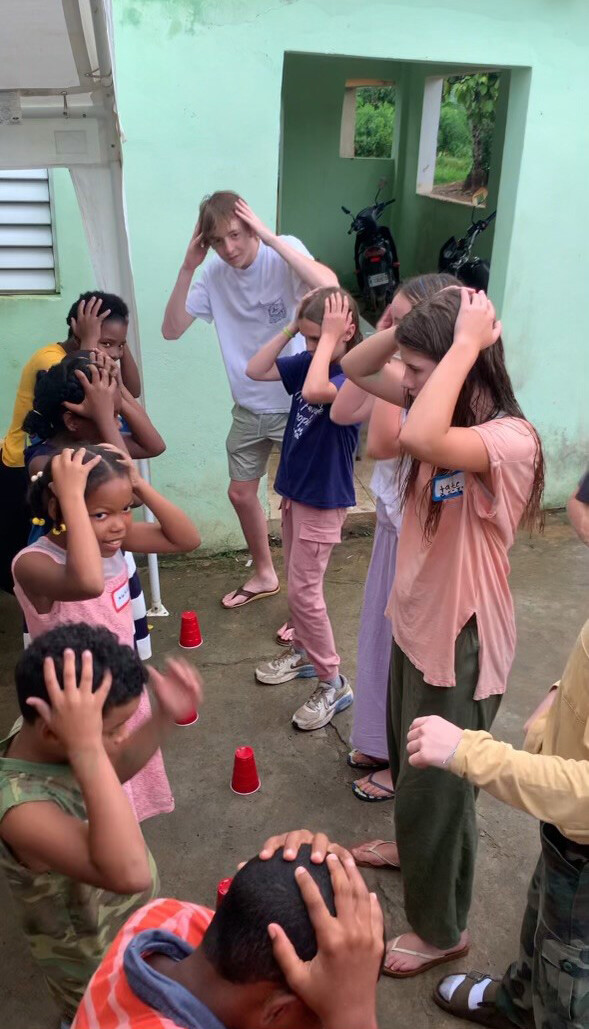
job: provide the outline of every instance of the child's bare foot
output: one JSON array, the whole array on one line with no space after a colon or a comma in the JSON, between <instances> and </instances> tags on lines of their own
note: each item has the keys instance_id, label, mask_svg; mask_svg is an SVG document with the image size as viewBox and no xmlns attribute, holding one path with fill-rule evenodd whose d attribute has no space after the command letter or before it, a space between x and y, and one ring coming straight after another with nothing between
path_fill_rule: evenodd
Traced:
<instances>
[{"instance_id":1,"label":"child's bare foot","mask_svg":"<svg viewBox=\"0 0 589 1029\"><path fill-rule=\"evenodd\" d=\"M383 868L393 868L398 870L400 867L400 860L397 846L394 841L372 840L349 849L357 864L362 867Z\"/></svg>"},{"instance_id":2,"label":"child's bare foot","mask_svg":"<svg viewBox=\"0 0 589 1029\"><path fill-rule=\"evenodd\" d=\"M353 792L359 799L373 803L386 801L394 799L394 789L390 769L379 770L353 782Z\"/></svg>"},{"instance_id":3,"label":"child's bare foot","mask_svg":"<svg viewBox=\"0 0 589 1029\"><path fill-rule=\"evenodd\" d=\"M388 767L388 760L378 758L363 752L354 747L348 754L347 761L348 765L353 768L369 770L380 770Z\"/></svg>"},{"instance_id":4,"label":"child's bare foot","mask_svg":"<svg viewBox=\"0 0 589 1029\"><path fill-rule=\"evenodd\" d=\"M222 599L221 603L227 609L239 608L253 601L274 595L279 592L280 588L279 582L275 573L273 577L264 577L257 575L252 576L243 586L225 595Z\"/></svg>"},{"instance_id":5,"label":"child's bare foot","mask_svg":"<svg viewBox=\"0 0 589 1029\"><path fill-rule=\"evenodd\" d=\"M429 944L413 932L404 933L387 944L383 973L397 978L411 977L439 964L454 960L468 953L470 941L468 931L464 930L461 934L459 943L454 947L446 950L437 948Z\"/></svg>"}]
</instances>

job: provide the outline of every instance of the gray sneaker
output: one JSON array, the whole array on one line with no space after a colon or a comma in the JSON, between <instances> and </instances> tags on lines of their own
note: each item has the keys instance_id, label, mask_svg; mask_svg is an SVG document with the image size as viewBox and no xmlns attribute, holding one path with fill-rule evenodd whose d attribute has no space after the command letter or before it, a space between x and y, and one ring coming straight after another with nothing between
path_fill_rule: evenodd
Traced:
<instances>
[{"instance_id":1,"label":"gray sneaker","mask_svg":"<svg viewBox=\"0 0 589 1029\"><path fill-rule=\"evenodd\" d=\"M295 712L292 718L293 723L301 730L308 731L320 728L329 723L334 715L344 710L353 703L354 696L348 680L342 674L340 687L330 686L326 683L320 683L314 691L308 701Z\"/></svg>"},{"instance_id":2,"label":"gray sneaker","mask_svg":"<svg viewBox=\"0 0 589 1029\"><path fill-rule=\"evenodd\" d=\"M278 658L261 664L256 668L255 673L257 680L262 683L271 685L280 684L296 678L303 678L314 677L316 673L314 666L308 662L306 656L299 653L291 646L284 650Z\"/></svg>"}]
</instances>

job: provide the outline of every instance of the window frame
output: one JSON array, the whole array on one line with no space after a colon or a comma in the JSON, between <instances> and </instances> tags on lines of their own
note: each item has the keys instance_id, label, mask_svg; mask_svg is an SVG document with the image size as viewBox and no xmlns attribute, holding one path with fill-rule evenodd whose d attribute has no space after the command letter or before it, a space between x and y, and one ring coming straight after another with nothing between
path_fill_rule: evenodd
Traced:
<instances>
[{"instance_id":1,"label":"window frame","mask_svg":"<svg viewBox=\"0 0 589 1029\"><path fill-rule=\"evenodd\" d=\"M21 288L12 288L4 289L0 284L0 299L6 297L24 297L28 296L41 297L53 297L60 294L61 290L59 271L58 250L56 228L56 212L54 182L51 168L32 168L20 169L1 169L3 181L23 181L22 176L17 175L19 171L28 173L38 171L46 173L46 177L36 181L47 181L49 219L48 227L51 237L51 252L53 260L52 268L54 280L53 288L33 289L28 285ZM25 222L14 222L15 227L28 224ZM27 270L23 268L9 269L17 272ZM32 250L35 244L29 244ZM15 199L14 204L21 202ZM26 244L22 249L26 249Z\"/></svg>"}]
</instances>

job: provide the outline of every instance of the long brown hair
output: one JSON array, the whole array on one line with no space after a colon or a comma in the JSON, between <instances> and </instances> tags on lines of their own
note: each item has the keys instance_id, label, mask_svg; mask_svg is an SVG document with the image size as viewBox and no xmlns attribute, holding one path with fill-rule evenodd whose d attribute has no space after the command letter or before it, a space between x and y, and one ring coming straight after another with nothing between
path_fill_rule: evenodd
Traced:
<instances>
[{"instance_id":1,"label":"long brown hair","mask_svg":"<svg viewBox=\"0 0 589 1029\"><path fill-rule=\"evenodd\" d=\"M494 345L481 351L459 393L451 422L451 426L470 427L505 415L527 420L516 399L505 363L504 347L501 338ZM455 324L461 303L459 290L447 289L419 302L402 320L396 330L396 341L438 363L445 356L453 342ZM542 527L541 503L544 487L544 460L540 438L535 429L531 426L536 442L533 483L521 522L531 530ZM429 495L428 510L424 526L424 539L431 541L438 527L442 505L433 500L431 485L433 477L453 470L434 468L430 480L425 486L423 496ZM421 462L407 454L400 466L400 489L403 507L415 487ZM411 398L407 397L407 406L411 406Z\"/></svg>"},{"instance_id":2,"label":"long brown hair","mask_svg":"<svg viewBox=\"0 0 589 1029\"><path fill-rule=\"evenodd\" d=\"M299 318L304 318L320 326L322 325L325 309L325 301L327 297L337 293L348 299L349 308L355 329L354 335L346 343L346 353L362 341L363 337L360 326L360 317L357 303L348 291L338 286L329 286L315 290L301 301L299 312Z\"/></svg>"}]
</instances>

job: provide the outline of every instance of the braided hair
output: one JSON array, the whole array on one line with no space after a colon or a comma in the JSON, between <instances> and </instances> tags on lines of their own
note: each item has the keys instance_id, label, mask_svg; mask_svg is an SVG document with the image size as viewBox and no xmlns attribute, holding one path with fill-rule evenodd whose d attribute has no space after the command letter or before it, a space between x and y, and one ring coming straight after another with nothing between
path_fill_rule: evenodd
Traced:
<instances>
[{"instance_id":1,"label":"braided hair","mask_svg":"<svg viewBox=\"0 0 589 1029\"><path fill-rule=\"evenodd\" d=\"M54 524L61 524L62 518L58 503L56 517L52 518L49 512L50 499L57 500L50 486L53 480L53 463L56 458L66 447L60 447L46 464L42 471L38 472L30 482L27 499L32 518L43 520L49 531ZM70 447L74 451L85 449L84 464L97 455L101 457L101 461L90 470L86 483L84 497L88 498L102 483L116 477L121 478L128 477L128 472L116 453L98 445L83 444Z\"/></svg>"},{"instance_id":2,"label":"braided hair","mask_svg":"<svg viewBox=\"0 0 589 1029\"><path fill-rule=\"evenodd\" d=\"M63 402L82 403L85 395L83 387L76 374L80 370L91 382L91 367L95 362L90 354L81 352L70 355L47 370L38 372L34 390L33 409L26 416L22 428L30 436L37 436L42 440L51 439L59 433L67 430L63 419L64 411Z\"/></svg>"}]
</instances>

